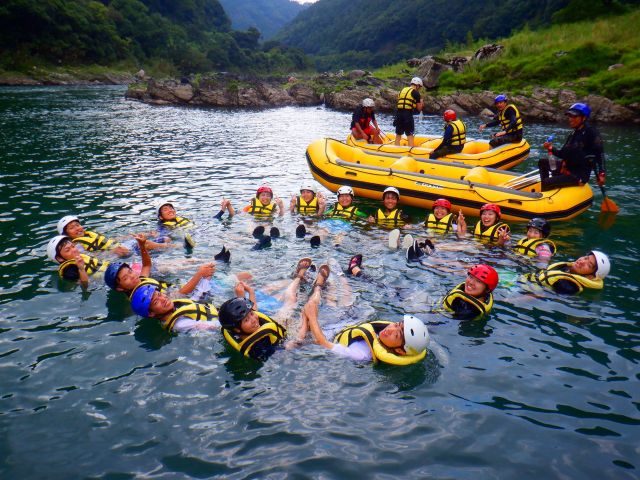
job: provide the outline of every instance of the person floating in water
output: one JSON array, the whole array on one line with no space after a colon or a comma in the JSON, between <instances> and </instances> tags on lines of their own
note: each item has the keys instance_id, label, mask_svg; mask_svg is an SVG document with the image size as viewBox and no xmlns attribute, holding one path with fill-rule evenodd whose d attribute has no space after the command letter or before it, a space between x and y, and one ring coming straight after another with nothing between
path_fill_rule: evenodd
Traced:
<instances>
[{"instance_id":1,"label":"person floating in water","mask_svg":"<svg viewBox=\"0 0 640 480\"><path fill-rule=\"evenodd\" d=\"M489 314L493 306L493 292L497 286L499 281L499 276L495 269L490 266L483 264L479 264L469 269L466 280L458 285L448 292L443 300L443 307L448 311L453 313L454 318L464 320L479 319Z\"/></svg>"},{"instance_id":2,"label":"person floating in water","mask_svg":"<svg viewBox=\"0 0 640 480\"><path fill-rule=\"evenodd\" d=\"M526 236L518 241L516 245L513 247L516 252L520 254L538 258L539 259L550 259L556 252L556 248L555 243L548 238L551 231L551 226L548 221L542 218L533 218L527 223L526 230ZM502 246L510 240L510 234L499 236L497 243Z\"/></svg>"},{"instance_id":3,"label":"person floating in water","mask_svg":"<svg viewBox=\"0 0 640 480\"><path fill-rule=\"evenodd\" d=\"M594 250L572 262L561 262L555 263L544 269L525 275L525 280L553 289L556 293L569 295L581 293L585 288L598 290L603 289L604 285L603 281L609 273L611 268L609 257L601 251Z\"/></svg>"},{"instance_id":4,"label":"person floating in water","mask_svg":"<svg viewBox=\"0 0 640 480\"><path fill-rule=\"evenodd\" d=\"M505 223L501 221L501 210L499 206L491 203L487 203L482 206L480 210L480 219L477 223L474 230L473 235L480 238L492 241L500 241L500 238L506 238L510 231L510 227ZM460 212L458 216L458 226L457 233L460 238L465 237L467 232L467 226L464 215Z\"/></svg>"},{"instance_id":5,"label":"person floating in water","mask_svg":"<svg viewBox=\"0 0 640 480\"><path fill-rule=\"evenodd\" d=\"M73 281L78 281L84 287L88 286L89 282L89 277L105 271L109 265L109 261L103 261L95 257L80 252L70 237L63 235L59 235L52 238L47 245L47 254L49 258L59 264L58 271L60 277L66 280Z\"/></svg>"},{"instance_id":6,"label":"person floating in water","mask_svg":"<svg viewBox=\"0 0 640 480\"><path fill-rule=\"evenodd\" d=\"M353 205L353 200L355 196L353 189L349 186L341 186L337 191L337 201L327 212L325 216L329 218L341 218L351 220L355 220L359 218L367 218L366 214L360 211L357 207Z\"/></svg>"},{"instance_id":7,"label":"person floating in water","mask_svg":"<svg viewBox=\"0 0 640 480\"><path fill-rule=\"evenodd\" d=\"M402 227L409 219L408 215L404 214L398 207L400 196L399 190L394 187L388 187L383 191L382 200L383 206L376 211L376 216L371 215L367 218L369 223L375 223L383 227L394 228Z\"/></svg>"},{"instance_id":8,"label":"person floating in water","mask_svg":"<svg viewBox=\"0 0 640 480\"><path fill-rule=\"evenodd\" d=\"M326 207L326 201L323 195L317 191L313 185L309 184L306 184L300 187L300 195L292 195L290 203L290 212L306 216L312 215L315 216L320 216L323 214Z\"/></svg>"},{"instance_id":9,"label":"person floating in water","mask_svg":"<svg viewBox=\"0 0 640 480\"><path fill-rule=\"evenodd\" d=\"M432 210L428 215L425 222L425 227L436 232L444 234L457 231L456 215L452 213L452 206L450 201L443 198L439 198L433 203Z\"/></svg>"},{"instance_id":10,"label":"person floating in water","mask_svg":"<svg viewBox=\"0 0 640 480\"><path fill-rule=\"evenodd\" d=\"M158 210L158 220L160 232L167 235L175 231L181 232L184 242L185 248L190 249L194 248L196 244L192 234L192 230L196 225L187 218L178 216L176 211L172 203L166 202L161 204Z\"/></svg>"},{"instance_id":11,"label":"person floating in water","mask_svg":"<svg viewBox=\"0 0 640 480\"><path fill-rule=\"evenodd\" d=\"M243 208L243 211L247 212L255 216L255 217L264 219L273 217L277 212L279 216L283 216L285 211L283 203L281 199L277 197L274 199L273 191L270 187L263 185L257 189L255 197L251 201L250 205Z\"/></svg>"}]
</instances>

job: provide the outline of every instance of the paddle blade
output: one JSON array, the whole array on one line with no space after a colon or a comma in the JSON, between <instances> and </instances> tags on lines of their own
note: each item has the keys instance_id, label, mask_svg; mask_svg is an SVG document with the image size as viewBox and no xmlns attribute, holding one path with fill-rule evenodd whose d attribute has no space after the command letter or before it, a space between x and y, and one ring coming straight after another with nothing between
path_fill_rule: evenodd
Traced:
<instances>
[{"instance_id":1,"label":"paddle blade","mask_svg":"<svg viewBox=\"0 0 640 480\"><path fill-rule=\"evenodd\" d=\"M618 213L620 208L615 204L615 202L608 197L605 190L603 186L600 186L601 190L603 194L603 199L601 205L601 212Z\"/></svg>"},{"instance_id":2,"label":"paddle blade","mask_svg":"<svg viewBox=\"0 0 640 480\"><path fill-rule=\"evenodd\" d=\"M599 214L598 223L602 229L606 230L610 228L614 225L616 218L616 213L610 212L604 212L604 211Z\"/></svg>"}]
</instances>

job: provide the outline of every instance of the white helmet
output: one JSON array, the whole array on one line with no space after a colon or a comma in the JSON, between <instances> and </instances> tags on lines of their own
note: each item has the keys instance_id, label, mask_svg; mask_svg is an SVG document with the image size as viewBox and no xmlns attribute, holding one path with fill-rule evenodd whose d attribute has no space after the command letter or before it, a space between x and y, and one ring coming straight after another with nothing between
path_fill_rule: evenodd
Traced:
<instances>
[{"instance_id":1,"label":"white helmet","mask_svg":"<svg viewBox=\"0 0 640 480\"><path fill-rule=\"evenodd\" d=\"M423 321L416 317L411 315L404 315L404 337L405 339L404 348L407 353L415 355L423 352L429 344L430 338L427 326L423 322Z\"/></svg>"},{"instance_id":2,"label":"white helmet","mask_svg":"<svg viewBox=\"0 0 640 480\"><path fill-rule=\"evenodd\" d=\"M79 221L78 217L71 215L67 215L60 219L57 225L57 230L60 235L64 235L64 228L70 223L74 221Z\"/></svg>"},{"instance_id":3,"label":"white helmet","mask_svg":"<svg viewBox=\"0 0 640 480\"><path fill-rule=\"evenodd\" d=\"M374 100L373 100L370 98L365 98L362 102L362 106L364 107L368 107L373 108L375 105Z\"/></svg>"},{"instance_id":4,"label":"white helmet","mask_svg":"<svg viewBox=\"0 0 640 480\"><path fill-rule=\"evenodd\" d=\"M411 84L419 85L421 87L423 86L423 82L421 78L419 77L413 77L411 81Z\"/></svg>"},{"instance_id":5,"label":"white helmet","mask_svg":"<svg viewBox=\"0 0 640 480\"><path fill-rule=\"evenodd\" d=\"M341 186L337 191L337 195L341 195L346 194L350 195L353 197L355 196L354 193L353 189L349 186Z\"/></svg>"},{"instance_id":6,"label":"white helmet","mask_svg":"<svg viewBox=\"0 0 640 480\"><path fill-rule=\"evenodd\" d=\"M388 187L383 191L383 195L382 198L384 199L385 194L389 192L395 193L397 195L398 199L400 198L400 194L398 189L394 187Z\"/></svg>"},{"instance_id":7,"label":"white helmet","mask_svg":"<svg viewBox=\"0 0 640 480\"><path fill-rule=\"evenodd\" d=\"M311 184L304 184L302 185L301 185L300 189L301 193L303 190L307 190L312 191L315 195L316 191L316 188Z\"/></svg>"},{"instance_id":8,"label":"white helmet","mask_svg":"<svg viewBox=\"0 0 640 480\"><path fill-rule=\"evenodd\" d=\"M609 273L611 268L610 261L607 255L597 250L594 250L589 253L595 257L596 263L596 267L595 276L600 279L604 279Z\"/></svg>"},{"instance_id":9,"label":"white helmet","mask_svg":"<svg viewBox=\"0 0 640 480\"><path fill-rule=\"evenodd\" d=\"M60 243L64 240L70 240L69 236L63 235L59 235L54 237L48 242L47 247L47 255L51 260L56 261L57 252L57 248Z\"/></svg>"}]
</instances>

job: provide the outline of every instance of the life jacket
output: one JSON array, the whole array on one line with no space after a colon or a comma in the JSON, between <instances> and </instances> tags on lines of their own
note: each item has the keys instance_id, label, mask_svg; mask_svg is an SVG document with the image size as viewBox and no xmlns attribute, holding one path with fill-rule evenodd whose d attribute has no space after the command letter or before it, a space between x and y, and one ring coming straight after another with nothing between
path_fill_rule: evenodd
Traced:
<instances>
[{"instance_id":1,"label":"life jacket","mask_svg":"<svg viewBox=\"0 0 640 480\"><path fill-rule=\"evenodd\" d=\"M522 118L518 109L514 104L510 104L498 114L498 119L503 130L507 133L515 133L523 131L523 123ZM512 108L515 112L516 116L516 122L515 127L509 127L510 123L509 118L505 117L505 113L508 108Z\"/></svg>"},{"instance_id":2,"label":"life jacket","mask_svg":"<svg viewBox=\"0 0 640 480\"><path fill-rule=\"evenodd\" d=\"M364 113L364 109L362 109L362 112L358 119L358 122L362 130L365 130L371 123L374 115L373 114L368 115Z\"/></svg>"},{"instance_id":3,"label":"life jacket","mask_svg":"<svg viewBox=\"0 0 640 480\"><path fill-rule=\"evenodd\" d=\"M510 228L507 224L500 221L493 225L483 230L482 223L481 221L478 221L475 227L474 234L476 236L487 238L490 240L497 240L498 236L498 229L503 226L506 227L507 232L510 232Z\"/></svg>"},{"instance_id":4,"label":"life jacket","mask_svg":"<svg viewBox=\"0 0 640 480\"><path fill-rule=\"evenodd\" d=\"M400 92L398 96L397 105L398 110L412 110L416 107L416 102L411 92L415 89L411 86L407 87L403 88Z\"/></svg>"},{"instance_id":5,"label":"life jacket","mask_svg":"<svg viewBox=\"0 0 640 480\"><path fill-rule=\"evenodd\" d=\"M464 145L466 140L466 127L464 123L460 120L453 121L447 122L444 128L446 129L450 124L453 128L453 132L450 145L453 146L457 146Z\"/></svg>"},{"instance_id":6,"label":"life jacket","mask_svg":"<svg viewBox=\"0 0 640 480\"><path fill-rule=\"evenodd\" d=\"M72 243L81 245L86 251L91 252L101 250L105 250L112 246L113 240L107 238L95 232L86 231L84 236L72 239Z\"/></svg>"},{"instance_id":7,"label":"life jacket","mask_svg":"<svg viewBox=\"0 0 640 480\"><path fill-rule=\"evenodd\" d=\"M318 212L318 200L315 194L311 201L307 203L301 196L297 196L296 203L296 208L298 212L303 215L309 215L314 214Z\"/></svg>"},{"instance_id":8,"label":"life jacket","mask_svg":"<svg viewBox=\"0 0 640 480\"><path fill-rule=\"evenodd\" d=\"M452 225L453 223L453 219L455 218L453 213L449 213L444 217L440 220L436 219L435 215L431 212L429 214L425 223L425 227L432 229L438 232L445 233L450 233L453 229Z\"/></svg>"},{"instance_id":9,"label":"life jacket","mask_svg":"<svg viewBox=\"0 0 640 480\"><path fill-rule=\"evenodd\" d=\"M380 341L378 337L379 332L394 322L379 320L377 321L364 322L357 325L347 327L337 333L334 339L334 343L338 343L346 347L357 341L363 340L371 350L373 363L381 362L394 365L407 365L419 362L426 357L426 349L420 353L413 355L398 355L389 351Z\"/></svg>"},{"instance_id":10,"label":"life jacket","mask_svg":"<svg viewBox=\"0 0 640 480\"><path fill-rule=\"evenodd\" d=\"M265 338L269 339L270 344L274 346L283 341L286 335L286 329L272 319L268 316L260 312L256 312L259 319L260 327L253 333L245 338L243 338L233 331L225 328L222 329L224 337L229 344L237 351L247 357L252 357L252 349L257 343Z\"/></svg>"},{"instance_id":11,"label":"life jacket","mask_svg":"<svg viewBox=\"0 0 640 480\"><path fill-rule=\"evenodd\" d=\"M185 317L198 321L211 321L218 318L218 314L217 309L211 304L207 304L197 303L189 299L179 299L172 301L175 309L167 318L161 319L162 327L171 331L178 318Z\"/></svg>"},{"instance_id":12,"label":"life jacket","mask_svg":"<svg viewBox=\"0 0 640 480\"><path fill-rule=\"evenodd\" d=\"M149 285L156 286L160 292L164 292L172 285L167 282L161 281L148 277L140 276L140 283L130 292L129 297L130 301L136 290L141 287L145 285Z\"/></svg>"},{"instance_id":13,"label":"life jacket","mask_svg":"<svg viewBox=\"0 0 640 480\"><path fill-rule=\"evenodd\" d=\"M456 312L453 305L454 300L459 299L472 306L478 311L478 315L473 319L478 319L488 314L491 310L493 306L493 296L490 291L486 296L484 301L481 299L468 294L464 290L465 283L462 282L450 291L447 294L443 300L443 306L447 311L455 313Z\"/></svg>"},{"instance_id":14,"label":"life jacket","mask_svg":"<svg viewBox=\"0 0 640 480\"><path fill-rule=\"evenodd\" d=\"M90 276L98 272L104 272L108 267L110 262L106 261L102 261L95 257L90 256L85 254L80 254L80 255L84 262L85 266L85 270L89 276ZM61 278L64 278L64 272L67 268L72 267L77 267L74 259L63 262L59 265L58 272Z\"/></svg>"},{"instance_id":15,"label":"life jacket","mask_svg":"<svg viewBox=\"0 0 640 480\"><path fill-rule=\"evenodd\" d=\"M352 205L346 208L342 207L339 203L335 203L332 210L329 215L329 217L338 217L347 219L352 220L356 218L358 211L357 207Z\"/></svg>"},{"instance_id":16,"label":"life jacket","mask_svg":"<svg viewBox=\"0 0 640 480\"><path fill-rule=\"evenodd\" d=\"M526 255L533 257L537 256L536 248L541 245L546 244L549 248L553 256L556 252L556 247L553 241L549 240L545 238L540 238L528 239L526 236L518 241L514 248L516 252L521 254Z\"/></svg>"},{"instance_id":17,"label":"life jacket","mask_svg":"<svg viewBox=\"0 0 640 480\"><path fill-rule=\"evenodd\" d=\"M577 293L581 293L584 288L597 289L602 289L604 285L603 280L598 278L590 279L581 275L570 273L567 271L573 263L567 262L559 262L551 265L546 269L540 270L534 273L525 274L525 278L529 281L534 282L544 286L552 287L558 280L564 280L573 283L577 288Z\"/></svg>"},{"instance_id":18,"label":"life jacket","mask_svg":"<svg viewBox=\"0 0 640 480\"><path fill-rule=\"evenodd\" d=\"M253 198L249 207L248 212L256 216L261 217L259 216L265 217L272 216L276 207L276 204L272 202L265 206L260 202L258 198Z\"/></svg>"},{"instance_id":19,"label":"life jacket","mask_svg":"<svg viewBox=\"0 0 640 480\"><path fill-rule=\"evenodd\" d=\"M165 226L171 228L179 228L189 226L191 226L191 222L189 219L177 216L176 217L176 218L172 220L160 220L160 223Z\"/></svg>"},{"instance_id":20,"label":"life jacket","mask_svg":"<svg viewBox=\"0 0 640 480\"><path fill-rule=\"evenodd\" d=\"M396 227L404 225L401 216L402 211L397 208L393 210L387 215L382 209L377 209L376 220L377 224L380 225L390 227Z\"/></svg>"}]
</instances>

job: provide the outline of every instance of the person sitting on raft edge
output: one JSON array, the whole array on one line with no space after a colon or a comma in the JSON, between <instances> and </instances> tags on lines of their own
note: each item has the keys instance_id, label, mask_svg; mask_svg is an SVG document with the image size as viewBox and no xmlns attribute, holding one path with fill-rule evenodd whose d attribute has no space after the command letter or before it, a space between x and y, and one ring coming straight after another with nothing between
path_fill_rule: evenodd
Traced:
<instances>
[{"instance_id":1,"label":"person sitting on raft edge","mask_svg":"<svg viewBox=\"0 0 640 480\"><path fill-rule=\"evenodd\" d=\"M516 106L512 103L508 104L508 100L505 94L499 94L494 98L494 103L498 111L496 118L491 122L480 125L478 130L482 132L485 128L500 125L503 131L493 134L489 143L492 149L502 145L510 143L518 143L522 141L523 135L523 121L520 113Z\"/></svg>"},{"instance_id":2,"label":"person sitting on raft edge","mask_svg":"<svg viewBox=\"0 0 640 480\"><path fill-rule=\"evenodd\" d=\"M380 129L377 122L374 111L375 103L371 98L366 98L362 101L362 105L357 107L352 116L352 119L350 127L353 138L357 140L364 140L369 143L382 144L383 142L380 136Z\"/></svg>"},{"instance_id":3,"label":"person sitting on raft edge","mask_svg":"<svg viewBox=\"0 0 640 480\"><path fill-rule=\"evenodd\" d=\"M457 115L455 111L450 108L443 113L443 118L445 123L442 141L433 151L428 158L432 159L436 159L450 154L459 153L463 150L466 139L466 126L461 120L457 119Z\"/></svg>"},{"instance_id":4,"label":"person sitting on raft edge","mask_svg":"<svg viewBox=\"0 0 640 480\"><path fill-rule=\"evenodd\" d=\"M452 312L455 319L464 320L477 320L489 314L493 306L493 293L499 282L499 276L495 269L490 266L483 264L479 264L469 269L466 280L449 291L443 300L443 306L447 311Z\"/></svg>"},{"instance_id":5,"label":"person sitting on raft edge","mask_svg":"<svg viewBox=\"0 0 640 480\"><path fill-rule=\"evenodd\" d=\"M383 208L379 208L376 213L376 216L370 215L367 220L370 223L375 223L383 227L394 228L402 227L409 219L408 215L403 213L398 207L400 196L399 190L397 188L389 186L383 192L382 198Z\"/></svg>"},{"instance_id":6,"label":"person sitting on raft edge","mask_svg":"<svg viewBox=\"0 0 640 480\"><path fill-rule=\"evenodd\" d=\"M604 285L603 279L609 274L611 267L609 257L601 251L594 250L572 262L561 262L555 263L546 268L533 273L526 274L524 279L552 289L557 293L571 295L581 293L585 288L590 289L603 289Z\"/></svg>"}]
</instances>

